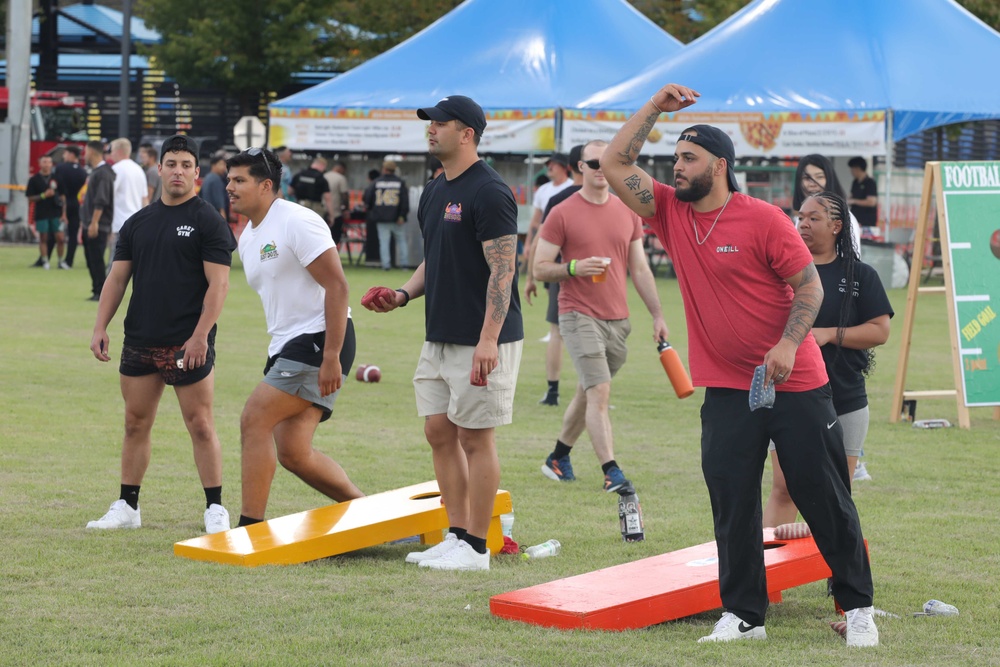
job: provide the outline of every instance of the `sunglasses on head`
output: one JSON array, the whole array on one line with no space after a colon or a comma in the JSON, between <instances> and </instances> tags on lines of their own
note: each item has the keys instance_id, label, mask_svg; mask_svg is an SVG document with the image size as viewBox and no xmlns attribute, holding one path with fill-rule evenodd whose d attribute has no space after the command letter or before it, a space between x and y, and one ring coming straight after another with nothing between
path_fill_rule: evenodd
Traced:
<instances>
[{"instance_id":1,"label":"sunglasses on head","mask_svg":"<svg viewBox=\"0 0 1000 667\"><path fill-rule=\"evenodd\" d=\"M274 176L271 168L263 149L258 147L252 147L243 152L250 157L255 157L260 156L268 173L268 177L272 180L274 180Z\"/></svg>"},{"instance_id":2,"label":"sunglasses on head","mask_svg":"<svg viewBox=\"0 0 1000 667\"><path fill-rule=\"evenodd\" d=\"M580 160L592 170L600 170L600 163L599 159L593 159L591 160Z\"/></svg>"}]
</instances>

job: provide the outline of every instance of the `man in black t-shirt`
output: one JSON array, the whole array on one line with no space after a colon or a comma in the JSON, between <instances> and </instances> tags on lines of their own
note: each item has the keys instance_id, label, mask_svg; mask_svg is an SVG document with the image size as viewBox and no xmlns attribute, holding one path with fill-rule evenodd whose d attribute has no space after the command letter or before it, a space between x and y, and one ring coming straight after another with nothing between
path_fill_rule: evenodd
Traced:
<instances>
[{"instance_id":1,"label":"man in black t-shirt","mask_svg":"<svg viewBox=\"0 0 1000 667\"><path fill-rule=\"evenodd\" d=\"M396 175L397 166L393 160L384 160L382 172L368 187L364 193L364 203L370 219L375 222L378 230L381 263L383 270L390 270L392 264L391 239L395 239L399 262L398 266L404 268L409 266L408 253L404 227L409 211L409 194L404 180Z\"/></svg>"},{"instance_id":2,"label":"man in black t-shirt","mask_svg":"<svg viewBox=\"0 0 1000 667\"><path fill-rule=\"evenodd\" d=\"M432 451L436 476L451 527L445 541L425 551L409 553L405 561L438 570L489 570L490 556L485 542L501 474L495 444L495 427L510 423L523 338L523 331L516 276L517 208L511 190L495 171L478 158L477 148L487 123L480 105L464 96L449 96L435 106L418 110L418 117L431 121L428 130L429 153L441 160L445 172L425 187L419 203L418 219L424 239L425 259L404 286L395 291L385 287L373 287L362 300L363 306L381 313L406 306L411 299L425 295L426 338L414 377L418 413L425 418L424 430Z\"/></svg>"},{"instance_id":3,"label":"man in black t-shirt","mask_svg":"<svg viewBox=\"0 0 1000 667\"><path fill-rule=\"evenodd\" d=\"M148 205L126 220L120 232L113 263L100 298L90 350L98 360L110 361L107 327L121 303L130 279L134 285L124 324L124 340L119 371L126 418L122 455L121 495L103 518L88 523L88 529L140 528L141 523L138 502L139 490L150 459L152 427L164 386L173 386L193 444L194 456L206 497L204 520L206 532L213 533L229 529L229 516L221 501L221 447L214 426L213 408L216 323L224 303L235 240L228 226L211 205L195 195L194 183L199 171L197 146L185 136L179 134L165 141L160 153L161 200Z\"/></svg>"},{"instance_id":4,"label":"man in black t-shirt","mask_svg":"<svg viewBox=\"0 0 1000 667\"><path fill-rule=\"evenodd\" d=\"M70 268L64 261L65 250L64 197L53 171L53 161L49 155L40 157L38 163L39 171L29 179L26 189L27 200L35 204L34 211L35 226L39 237L39 245L40 257L34 266L40 266L46 270L50 268L48 257L48 240L50 234L56 239L57 251L60 269Z\"/></svg>"},{"instance_id":5,"label":"man in black t-shirt","mask_svg":"<svg viewBox=\"0 0 1000 667\"><path fill-rule=\"evenodd\" d=\"M320 215L328 226L332 225L333 217L330 213L333 209L329 184L324 175L327 162L322 156L316 156L309 167L293 177L290 186L290 192L293 196L295 201Z\"/></svg>"},{"instance_id":6,"label":"man in black t-shirt","mask_svg":"<svg viewBox=\"0 0 1000 667\"><path fill-rule=\"evenodd\" d=\"M65 199L64 217L66 221L66 233L67 249L65 259L66 263L69 267L73 267L80 231L80 208L79 193L87 179L87 172L80 163L81 150L79 146L71 145L66 147L63 153L63 161L55 167L55 175ZM51 245L49 250L51 254Z\"/></svg>"},{"instance_id":7,"label":"man in black t-shirt","mask_svg":"<svg viewBox=\"0 0 1000 667\"><path fill-rule=\"evenodd\" d=\"M864 228L872 228L878 226L877 215L877 185L875 180L866 174L867 162L863 157L856 157L847 162L853 177L850 198L846 201L850 207L851 212L857 220L859 225Z\"/></svg>"}]
</instances>

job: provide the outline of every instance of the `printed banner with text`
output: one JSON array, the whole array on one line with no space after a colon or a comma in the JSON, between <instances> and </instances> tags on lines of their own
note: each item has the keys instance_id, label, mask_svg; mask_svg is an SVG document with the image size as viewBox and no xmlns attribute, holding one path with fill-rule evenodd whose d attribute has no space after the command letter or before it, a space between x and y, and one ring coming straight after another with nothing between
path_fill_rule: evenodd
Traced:
<instances>
[{"instance_id":1,"label":"printed banner with text","mask_svg":"<svg viewBox=\"0 0 1000 667\"><path fill-rule=\"evenodd\" d=\"M677 138L683 130L695 124L710 124L724 130L733 140L736 155L749 157L798 156L814 153L830 156L885 155L885 113L881 111L859 112L707 113L680 112L662 115L650 133L642 151L645 156L673 155ZM627 112L563 110L563 148L569 147L598 139L609 141L632 114Z\"/></svg>"},{"instance_id":2,"label":"printed banner with text","mask_svg":"<svg viewBox=\"0 0 1000 667\"><path fill-rule=\"evenodd\" d=\"M380 152L420 153L427 151L426 133L428 122L418 119L415 110L360 109L354 108L335 109L271 108L268 145L272 147L283 145L299 150L314 150L332 152L367 151ZM480 152L551 152L554 147L555 110L487 110L487 128L480 146Z\"/></svg>"}]
</instances>

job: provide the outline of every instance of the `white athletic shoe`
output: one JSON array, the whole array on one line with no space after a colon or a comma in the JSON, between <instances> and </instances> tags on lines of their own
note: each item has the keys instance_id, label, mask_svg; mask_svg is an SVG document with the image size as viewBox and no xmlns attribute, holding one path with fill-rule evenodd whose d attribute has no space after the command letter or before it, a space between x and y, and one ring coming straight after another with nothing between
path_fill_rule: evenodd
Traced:
<instances>
[{"instance_id":1,"label":"white athletic shoe","mask_svg":"<svg viewBox=\"0 0 1000 667\"><path fill-rule=\"evenodd\" d=\"M869 474L863 461L858 461L855 468L852 481L871 481L872 479L871 475Z\"/></svg>"},{"instance_id":2,"label":"white athletic shoe","mask_svg":"<svg viewBox=\"0 0 1000 667\"><path fill-rule=\"evenodd\" d=\"M874 608L870 606L853 609L846 612L847 623L846 632L846 642L848 647L870 647L879 645L879 633L874 621Z\"/></svg>"},{"instance_id":3,"label":"white athletic shoe","mask_svg":"<svg viewBox=\"0 0 1000 667\"><path fill-rule=\"evenodd\" d=\"M87 529L108 529L139 528L141 525L141 517L139 509L133 510L124 499L119 499L112 504L109 510L101 519L88 522Z\"/></svg>"},{"instance_id":4,"label":"white athletic shoe","mask_svg":"<svg viewBox=\"0 0 1000 667\"><path fill-rule=\"evenodd\" d=\"M456 545L439 558L431 560L425 560L419 563L419 567L437 570L464 571L474 571L489 570L490 562L490 551L480 555L473 547L463 540L459 540Z\"/></svg>"},{"instance_id":5,"label":"white athletic shoe","mask_svg":"<svg viewBox=\"0 0 1000 667\"><path fill-rule=\"evenodd\" d=\"M733 613L725 612L719 621L715 625L712 633L699 639L697 643L718 642L725 642L746 639L758 639L763 640L767 638L765 627L749 625Z\"/></svg>"},{"instance_id":6,"label":"white athletic shoe","mask_svg":"<svg viewBox=\"0 0 1000 667\"><path fill-rule=\"evenodd\" d=\"M204 511L204 522L206 533L211 534L230 530L230 517L228 512L223 506L213 503Z\"/></svg>"},{"instance_id":7,"label":"white athletic shoe","mask_svg":"<svg viewBox=\"0 0 1000 667\"><path fill-rule=\"evenodd\" d=\"M449 532L445 537L443 541L423 551L410 552L405 559L405 563L418 564L425 561L437 559L456 546L458 539L454 533Z\"/></svg>"},{"instance_id":8,"label":"white athletic shoe","mask_svg":"<svg viewBox=\"0 0 1000 667\"><path fill-rule=\"evenodd\" d=\"M71 266L67 264L64 260L60 260L58 263L58 269L63 270L71 270L72 268Z\"/></svg>"}]
</instances>

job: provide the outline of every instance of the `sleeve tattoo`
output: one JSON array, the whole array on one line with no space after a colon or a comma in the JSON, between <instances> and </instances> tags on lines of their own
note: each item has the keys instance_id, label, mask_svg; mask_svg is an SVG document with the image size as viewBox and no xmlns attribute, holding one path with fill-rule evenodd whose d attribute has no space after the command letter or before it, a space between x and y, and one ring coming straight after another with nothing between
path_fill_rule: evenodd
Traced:
<instances>
[{"instance_id":1,"label":"sleeve tattoo","mask_svg":"<svg viewBox=\"0 0 1000 667\"><path fill-rule=\"evenodd\" d=\"M490 270L490 279L487 290L487 302L493 305L491 316L494 322L501 324L505 319L509 308L513 279L513 270L517 239L516 235L510 235L497 238L484 243L484 255Z\"/></svg>"},{"instance_id":2,"label":"sleeve tattoo","mask_svg":"<svg viewBox=\"0 0 1000 667\"><path fill-rule=\"evenodd\" d=\"M814 264L810 263L803 271L800 283L795 292L789 317L783 333L782 337L791 340L797 345L801 344L811 329L814 323L822 302L823 294L817 271Z\"/></svg>"},{"instance_id":3,"label":"sleeve tattoo","mask_svg":"<svg viewBox=\"0 0 1000 667\"><path fill-rule=\"evenodd\" d=\"M630 166L634 165L639 155L640 151L659 116L659 112L654 112L648 116L630 140L625 152L619 153L619 164L626 166Z\"/></svg>"}]
</instances>

